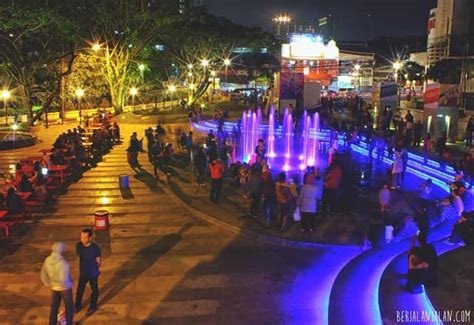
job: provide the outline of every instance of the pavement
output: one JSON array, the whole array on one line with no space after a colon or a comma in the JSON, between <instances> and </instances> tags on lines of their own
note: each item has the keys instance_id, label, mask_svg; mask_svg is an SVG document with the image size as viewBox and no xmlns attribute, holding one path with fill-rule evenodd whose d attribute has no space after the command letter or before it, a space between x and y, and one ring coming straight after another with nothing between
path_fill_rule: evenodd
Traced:
<instances>
[{"instance_id":1,"label":"pavement","mask_svg":"<svg viewBox=\"0 0 474 325\"><path fill-rule=\"evenodd\" d=\"M124 141L103 158L96 168L87 171L79 181L70 185L66 193L59 197L54 210L35 214L32 222L15 229L10 238L0 238L0 324L47 324L50 299L48 289L40 281L39 274L43 260L49 254L52 243L59 240L65 242L67 249L65 257L71 264L71 273L76 282L78 278L78 259L73 250L81 229L94 225L93 212L103 208L110 212L110 229L95 232L95 240L101 246L103 259L99 284L100 291L99 310L88 318L84 311L76 315L75 320L81 324L203 324L359 324L360 311L369 310L368 319L381 323L380 313L377 308L379 286L384 269L393 257L406 251L409 243L403 241L387 250L363 251L356 245L311 245L304 248L270 241L265 238L253 236L230 223L216 223L202 215L212 216L213 210L207 211L208 206L199 201L195 206L207 212L201 212L177 195L173 186L177 182L187 182L186 170L178 170L168 183L163 173L157 181L153 176L153 170L143 153L139 158L143 166L137 174L127 165L125 149L128 143ZM42 142L30 148L1 152L0 169L5 169L18 158L35 153L43 147L48 147L58 134L70 126L66 125L38 133ZM121 124L122 135L127 137L135 130L141 135L148 124ZM120 190L118 175L130 175L130 190ZM190 181L183 190L194 191L195 197L207 197L206 189L196 190ZM235 201L233 209L242 209L239 201ZM232 218L245 223L239 216L228 213ZM169 125L171 131L183 125ZM218 208L224 211L229 208L227 204ZM104 196L110 201L103 205ZM85 297L90 293L86 288Z\"/></svg>"},{"instance_id":2,"label":"pavement","mask_svg":"<svg viewBox=\"0 0 474 325\"><path fill-rule=\"evenodd\" d=\"M107 321L117 324L199 324L270 323L274 324L295 323L323 323L327 315L330 287L339 269L351 258L359 253L359 249L330 246L310 249L289 248L270 244L235 233L203 221L188 212L162 182L157 182L152 176L152 167L145 162L145 155L141 155L140 160L145 167L136 177L126 162L126 142L112 150L97 167L85 173L81 179L69 187L67 193L59 198L54 211L34 215L34 222L14 230L12 237L0 239L0 293L0 318L2 324L46 324L49 310L49 290L39 280L40 268L54 241L64 241L68 249L66 257L71 264L72 277L78 281L78 261L73 247L78 240L80 229L94 225L93 213L98 209L106 209L111 213L109 231L97 232L95 237L103 252L103 264L99 281L100 290L99 309L92 317L85 318L84 311L77 315L76 320L86 324L102 324ZM14 157L39 151L41 144L19 152L5 152L10 159L2 159L2 165L10 163ZM119 174L130 174L130 193L121 193L118 183ZM135 130L143 134L144 125L122 125L122 134L127 135ZM100 199L106 196L111 202L103 207ZM50 134L42 137L44 142L55 137ZM316 271L319 279L315 281Z\"/></svg>"}]
</instances>

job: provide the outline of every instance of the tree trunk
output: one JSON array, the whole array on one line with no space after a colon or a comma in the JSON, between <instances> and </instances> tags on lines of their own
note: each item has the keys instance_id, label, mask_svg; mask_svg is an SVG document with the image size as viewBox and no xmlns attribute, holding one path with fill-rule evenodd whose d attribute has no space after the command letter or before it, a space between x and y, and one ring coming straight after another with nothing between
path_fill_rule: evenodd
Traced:
<instances>
[{"instance_id":1,"label":"tree trunk","mask_svg":"<svg viewBox=\"0 0 474 325\"><path fill-rule=\"evenodd\" d=\"M30 103L31 95L31 91L29 87L30 86L25 83L21 83L23 84L19 84L18 89L19 89L20 101L23 109L26 111L28 123L31 127L33 124L33 113L32 108Z\"/></svg>"}]
</instances>

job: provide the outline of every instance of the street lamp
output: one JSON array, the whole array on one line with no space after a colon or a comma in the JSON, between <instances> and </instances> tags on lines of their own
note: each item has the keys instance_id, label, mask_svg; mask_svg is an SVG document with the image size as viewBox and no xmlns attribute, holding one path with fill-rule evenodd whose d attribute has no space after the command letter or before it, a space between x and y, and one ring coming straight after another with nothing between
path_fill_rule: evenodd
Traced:
<instances>
[{"instance_id":1,"label":"street lamp","mask_svg":"<svg viewBox=\"0 0 474 325\"><path fill-rule=\"evenodd\" d=\"M138 93L138 89L136 87L132 87L130 90L130 94L132 97L132 101L133 113L135 113L135 97Z\"/></svg>"},{"instance_id":2,"label":"street lamp","mask_svg":"<svg viewBox=\"0 0 474 325\"><path fill-rule=\"evenodd\" d=\"M100 44L96 42L96 44L95 42L92 46L92 50L96 52L100 50L101 46Z\"/></svg>"},{"instance_id":3,"label":"street lamp","mask_svg":"<svg viewBox=\"0 0 474 325\"><path fill-rule=\"evenodd\" d=\"M215 91L215 79L216 73L213 69L210 73L210 74L212 78L212 87L211 102L213 102L214 95Z\"/></svg>"},{"instance_id":4,"label":"street lamp","mask_svg":"<svg viewBox=\"0 0 474 325\"><path fill-rule=\"evenodd\" d=\"M227 59L224 60L225 70L225 81L227 84L227 79L228 67L230 66L231 62L231 60L227 58Z\"/></svg>"},{"instance_id":5,"label":"street lamp","mask_svg":"<svg viewBox=\"0 0 474 325\"><path fill-rule=\"evenodd\" d=\"M174 85L169 85L168 87L168 91L169 91L171 95L170 94L171 100L171 108L173 111L174 106L173 101L173 94L176 90L176 86Z\"/></svg>"},{"instance_id":6,"label":"street lamp","mask_svg":"<svg viewBox=\"0 0 474 325\"><path fill-rule=\"evenodd\" d=\"M193 64L188 64L187 66L189 70L193 69Z\"/></svg>"},{"instance_id":7,"label":"street lamp","mask_svg":"<svg viewBox=\"0 0 474 325\"><path fill-rule=\"evenodd\" d=\"M209 60L205 59L201 60L201 65L205 68L207 68L209 65Z\"/></svg>"},{"instance_id":8,"label":"street lamp","mask_svg":"<svg viewBox=\"0 0 474 325\"><path fill-rule=\"evenodd\" d=\"M77 90L76 88L75 94L78 100L79 116L79 122L81 125L82 121L82 114L81 99L84 95L84 90L82 88L78 88Z\"/></svg>"},{"instance_id":9,"label":"street lamp","mask_svg":"<svg viewBox=\"0 0 474 325\"><path fill-rule=\"evenodd\" d=\"M8 117L7 112L8 100L11 96L10 90L4 89L1 94L5 109L5 123L7 126L8 122Z\"/></svg>"}]
</instances>

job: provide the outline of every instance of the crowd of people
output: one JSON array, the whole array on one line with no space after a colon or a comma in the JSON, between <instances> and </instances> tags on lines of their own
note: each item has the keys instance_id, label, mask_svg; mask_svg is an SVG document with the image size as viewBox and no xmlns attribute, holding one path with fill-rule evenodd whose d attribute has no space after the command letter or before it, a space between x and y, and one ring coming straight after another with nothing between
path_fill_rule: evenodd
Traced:
<instances>
[{"instance_id":1,"label":"crowd of people","mask_svg":"<svg viewBox=\"0 0 474 325\"><path fill-rule=\"evenodd\" d=\"M0 192L0 210L6 210L9 216L24 214L27 207L32 206L46 207L52 204L52 195L55 191L64 186L68 177L75 178L80 177L84 171L93 166L111 149L114 144L120 140L120 130L117 123L112 123L107 117L102 116L97 118L96 127L90 132L79 126L59 135L50 150L43 150L42 158L22 160L15 165L15 173L10 175L3 175L2 182L3 191ZM22 193L30 193L27 197L22 197Z\"/></svg>"}]
</instances>

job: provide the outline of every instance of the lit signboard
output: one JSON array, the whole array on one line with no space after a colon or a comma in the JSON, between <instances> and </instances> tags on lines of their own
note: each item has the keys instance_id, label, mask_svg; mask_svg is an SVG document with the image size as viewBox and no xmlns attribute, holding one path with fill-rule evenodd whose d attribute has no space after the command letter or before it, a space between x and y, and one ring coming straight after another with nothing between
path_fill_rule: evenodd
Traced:
<instances>
[{"instance_id":1,"label":"lit signboard","mask_svg":"<svg viewBox=\"0 0 474 325\"><path fill-rule=\"evenodd\" d=\"M290 53L291 57L295 58L302 57L300 58L317 57L323 57L324 53L324 44L323 39L320 35L312 34L292 34L290 38Z\"/></svg>"},{"instance_id":2,"label":"lit signboard","mask_svg":"<svg viewBox=\"0 0 474 325\"><path fill-rule=\"evenodd\" d=\"M311 60L324 59L339 59L339 50L334 41L330 41L327 45L324 44L324 40L322 36L318 34L302 33L295 33L290 35L290 44L282 44L282 58L299 59L307 59Z\"/></svg>"}]
</instances>

